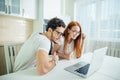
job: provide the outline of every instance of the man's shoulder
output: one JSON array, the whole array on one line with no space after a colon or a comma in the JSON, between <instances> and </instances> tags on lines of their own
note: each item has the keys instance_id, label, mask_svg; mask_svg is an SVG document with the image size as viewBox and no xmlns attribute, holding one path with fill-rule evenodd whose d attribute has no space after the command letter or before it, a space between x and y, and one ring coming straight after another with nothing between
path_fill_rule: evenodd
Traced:
<instances>
[{"instance_id":1,"label":"man's shoulder","mask_svg":"<svg viewBox=\"0 0 120 80\"><path fill-rule=\"evenodd\" d=\"M31 37L35 37L43 39L47 37L43 35L43 34L39 32L35 32L33 33L32 33Z\"/></svg>"}]
</instances>

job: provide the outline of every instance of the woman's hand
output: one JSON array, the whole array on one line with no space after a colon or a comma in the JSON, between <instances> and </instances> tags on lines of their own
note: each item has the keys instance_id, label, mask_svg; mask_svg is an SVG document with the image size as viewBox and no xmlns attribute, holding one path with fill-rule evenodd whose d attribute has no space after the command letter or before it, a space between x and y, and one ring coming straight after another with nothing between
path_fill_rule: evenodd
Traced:
<instances>
[{"instance_id":1,"label":"woman's hand","mask_svg":"<svg viewBox=\"0 0 120 80\"><path fill-rule=\"evenodd\" d=\"M82 35L82 40L85 40L86 36L83 32Z\"/></svg>"}]
</instances>

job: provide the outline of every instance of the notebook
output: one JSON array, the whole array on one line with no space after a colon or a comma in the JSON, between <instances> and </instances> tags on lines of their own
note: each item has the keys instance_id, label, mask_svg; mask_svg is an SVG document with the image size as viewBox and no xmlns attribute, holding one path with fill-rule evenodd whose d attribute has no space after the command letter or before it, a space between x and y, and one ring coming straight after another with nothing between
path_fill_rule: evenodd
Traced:
<instances>
[{"instance_id":1,"label":"notebook","mask_svg":"<svg viewBox=\"0 0 120 80\"><path fill-rule=\"evenodd\" d=\"M66 67L65 70L80 76L85 78L89 76L95 72L99 69L100 69L100 68L102 65L104 58L105 55L107 51L107 47L103 47L105 48L96 49L93 53L92 58L90 62L91 63L84 62L82 61L70 66Z\"/></svg>"}]
</instances>

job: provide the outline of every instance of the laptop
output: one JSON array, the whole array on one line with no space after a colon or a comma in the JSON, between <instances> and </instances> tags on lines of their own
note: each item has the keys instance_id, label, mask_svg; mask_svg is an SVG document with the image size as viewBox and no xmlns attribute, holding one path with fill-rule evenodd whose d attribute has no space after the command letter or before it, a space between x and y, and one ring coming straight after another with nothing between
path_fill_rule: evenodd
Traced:
<instances>
[{"instance_id":1,"label":"laptop","mask_svg":"<svg viewBox=\"0 0 120 80\"><path fill-rule=\"evenodd\" d=\"M107 47L103 47L105 48L102 48L94 50L91 61L90 62L90 63L82 61L70 66L66 67L65 70L80 76L85 78L89 76L95 72L99 69L100 69L100 68L102 65L104 59L104 55L105 55L107 51Z\"/></svg>"}]
</instances>

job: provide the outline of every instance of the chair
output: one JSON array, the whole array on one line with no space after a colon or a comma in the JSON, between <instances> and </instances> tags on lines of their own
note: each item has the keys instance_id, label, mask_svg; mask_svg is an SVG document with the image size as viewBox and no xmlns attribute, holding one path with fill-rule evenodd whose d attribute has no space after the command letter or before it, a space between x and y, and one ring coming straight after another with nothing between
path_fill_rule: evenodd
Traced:
<instances>
[{"instance_id":1,"label":"chair","mask_svg":"<svg viewBox=\"0 0 120 80\"><path fill-rule=\"evenodd\" d=\"M18 52L20 48L23 43L4 43L4 47L5 57L6 66L7 74L10 73L12 73L13 72L14 62Z\"/></svg>"}]
</instances>

